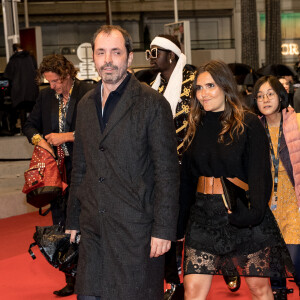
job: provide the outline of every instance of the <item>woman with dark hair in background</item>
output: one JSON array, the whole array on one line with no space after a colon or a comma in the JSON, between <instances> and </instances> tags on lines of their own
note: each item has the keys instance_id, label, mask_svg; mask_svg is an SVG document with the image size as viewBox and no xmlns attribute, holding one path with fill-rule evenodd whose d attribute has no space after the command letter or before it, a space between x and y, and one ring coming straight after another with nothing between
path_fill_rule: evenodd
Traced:
<instances>
[{"instance_id":1,"label":"woman with dark hair in background","mask_svg":"<svg viewBox=\"0 0 300 300\"><path fill-rule=\"evenodd\" d=\"M294 93L293 84L284 76L278 78L279 81L283 86L288 94L288 104L294 107L294 103L293 99L294 97Z\"/></svg>"},{"instance_id":2,"label":"woman with dark hair in background","mask_svg":"<svg viewBox=\"0 0 300 300\"><path fill-rule=\"evenodd\" d=\"M186 217L189 213L189 218L185 236L184 283L186 300L195 299L205 299L211 286L213 275L244 276L251 293L253 299L273 299L273 294L267 278L275 276L292 277L293 266L287 249L275 219L268 206L272 188L272 181L269 156L268 140L261 122L255 115L244 110L239 99L237 88L234 78L229 68L223 61L211 61L205 65L199 68L194 84L194 96L191 101L191 111L189 117L189 128L185 139L188 148L183 158L180 199L182 208L179 223L184 225ZM223 190L220 177L226 177L236 185L249 187L249 204L238 201L236 209L231 211L226 208L222 198ZM189 210L189 203L196 201Z\"/></svg>"},{"instance_id":3,"label":"woman with dark hair in background","mask_svg":"<svg viewBox=\"0 0 300 300\"><path fill-rule=\"evenodd\" d=\"M274 215L277 221L295 266L296 271L295 280L297 285L300 286L300 169L299 165L300 161L300 133L297 120L297 115L292 107L288 107L289 104L287 91L275 76L266 76L259 79L254 87L255 109L258 114L262 116L261 119L267 133L269 141L272 161L272 171L274 184L271 199L269 204ZM271 279L272 287L283 289L276 292L280 293L286 293L286 280Z\"/></svg>"}]
</instances>

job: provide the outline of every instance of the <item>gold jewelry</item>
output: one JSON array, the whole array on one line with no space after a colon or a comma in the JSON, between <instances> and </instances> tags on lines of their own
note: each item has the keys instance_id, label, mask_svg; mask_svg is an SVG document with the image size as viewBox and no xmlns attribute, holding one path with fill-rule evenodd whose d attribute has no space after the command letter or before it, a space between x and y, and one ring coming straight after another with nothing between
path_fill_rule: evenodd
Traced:
<instances>
[{"instance_id":1,"label":"gold jewelry","mask_svg":"<svg viewBox=\"0 0 300 300\"><path fill-rule=\"evenodd\" d=\"M41 135L39 134L35 134L31 139L33 145L38 145L38 144L42 139Z\"/></svg>"}]
</instances>

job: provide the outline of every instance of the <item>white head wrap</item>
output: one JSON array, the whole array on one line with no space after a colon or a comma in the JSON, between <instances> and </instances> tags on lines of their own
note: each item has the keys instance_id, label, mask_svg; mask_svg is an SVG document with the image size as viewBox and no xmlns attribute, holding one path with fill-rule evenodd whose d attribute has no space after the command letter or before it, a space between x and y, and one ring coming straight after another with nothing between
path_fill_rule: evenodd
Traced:
<instances>
[{"instance_id":1,"label":"white head wrap","mask_svg":"<svg viewBox=\"0 0 300 300\"><path fill-rule=\"evenodd\" d=\"M150 46L158 46L167 50L174 52L179 58L175 67L172 73L164 93L164 97L167 99L170 104L172 111L174 117L176 113L176 109L177 105L180 100L181 91L183 78L183 69L186 64L186 56L181 52L180 48L168 39L163 37L155 37L152 42ZM153 89L158 90L161 82L161 73L158 74L152 86Z\"/></svg>"}]
</instances>

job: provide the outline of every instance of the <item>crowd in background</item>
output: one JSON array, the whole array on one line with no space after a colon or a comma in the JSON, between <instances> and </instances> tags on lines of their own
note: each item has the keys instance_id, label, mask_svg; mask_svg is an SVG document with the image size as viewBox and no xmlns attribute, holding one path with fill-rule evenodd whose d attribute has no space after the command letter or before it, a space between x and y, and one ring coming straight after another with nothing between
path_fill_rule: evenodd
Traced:
<instances>
[{"instance_id":1,"label":"crowd in background","mask_svg":"<svg viewBox=\"0 0 300 300\"><path fill-rule=\"evenodd\" d=\"M74 234L80 230L82 234L78 272L78 278L66 276L67 286L53 293L62 297L77 293L80 300L107 299L205 299L209 291L213 275L223 275L229 289L235 291L239 288L240 276L244 276L253 299L285 299L287 293L286 278L293 278L299 287L300 279L300 120L297 114L300 110L300 59L289 73L262 75L251 70L253 81L237 85L235 74L229 66L221 61L211 61L198 68L188 64L175 36L163 35L155 37L145 55L150 62L150 69L131 74L128 70L132 61L132 41L127 32L116 26L102 26L93 38L94 61L101 80L97 85L89 85L77 79L75 66L62 55L46 56L38 69L33 58L18 45L6 68L4 75L10 82L13 113L2 112L2 133L15 135L16 119L21 119L21 131L32 144L44 147L55 156L63 152L70 191L51 205L53 224L63 223L74 242ZM236 208L232 210L224 205L222 177L232 180L235 185L245 188L249 196L248 203L238 202ZM45 78L50 86L38 92L35 78ZM170 285L162 296L163 278ZM184 282L180 281L179 275L183 270ZM181 271L182 253L184 253L183 266Z\"/></svg>"}]
</instances>

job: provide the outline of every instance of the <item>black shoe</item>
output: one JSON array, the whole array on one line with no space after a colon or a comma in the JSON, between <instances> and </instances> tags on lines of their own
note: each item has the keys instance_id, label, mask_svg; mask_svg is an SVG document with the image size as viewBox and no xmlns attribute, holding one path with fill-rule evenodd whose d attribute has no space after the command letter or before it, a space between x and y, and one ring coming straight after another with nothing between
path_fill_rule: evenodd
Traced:
<instances>
[{"instance_id":1,"label":"black shoe","mask_svg":"<svg viewBox=\"0 0 300 300\"><path fill-rule=\"evenodd\" d=\"M239 275L237 276L229 276L223 275L223 277L228 288L231 292L237 292L235 291L239 290L241 283L241 279Z\"/></svg>"},{"instance_id":2,"label":"black shoe","mask_svg":"<svg viewBox=\"0 0 300 300\"><path fill-rule=\"evenodd\" d=\"M294 291L293 289L283 288L272 288L272 291L274 296L274 300L287 300L287 294L293 293Z\"/></svg>"},{"instance_id":3,"label":"black shoe","mask_svg":"<svg viewBox=\"0 0 300 300\"><path fill-rule=\"evenodd\" d=\"M165 291L163 300L183 300L184 298L184 289L183 284L171 284L171 288L166 290L166 293Z\"/></svg>"},{"instance_id":4,"label":"black shoe","mask_svg":"<svg viewBox=\"0 0 300 300\"><path fill-rule=\"evenodd\" d=\"M64 297L72 295L74 292L74 285L72 284L67 284L65 287L60 290L52 292L54 293L52 294L54 294L60 297Z\"/></svg>"},{"instance_id":5,"label":"black shoe","mask_svg":"<svg viewBox=\"0 0 300 300\"><path fill-rule=\"evenodd\" d=\"M283 288L278 288L280 289L273 289L272 291L274 296L274 300L287 300L287 289Z\"/></svg>"}]
</instances>

